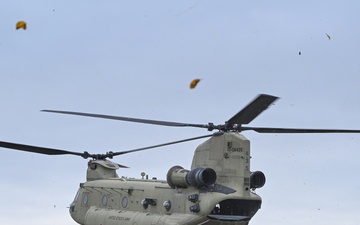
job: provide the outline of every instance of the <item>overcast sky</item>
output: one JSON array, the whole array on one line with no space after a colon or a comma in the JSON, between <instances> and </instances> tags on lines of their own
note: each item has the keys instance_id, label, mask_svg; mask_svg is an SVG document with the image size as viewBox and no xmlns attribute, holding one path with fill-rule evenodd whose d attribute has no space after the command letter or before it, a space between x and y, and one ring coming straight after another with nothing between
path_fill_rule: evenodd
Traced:
<instances>
[{"instance_id":1,"label":"overcast sky","mask_svg":"<svg viewBox=\"0 0 360 225\"><path fill-rule=\"evenodd\" d=\"M251 126L360 129L359 113L360 81L360 1L331 1L238 1L187 0L175 1L96 1L92 0L64 1L0 1L0 69L1 83L0 140L83 152L100 153L125 150L208 134L206 130L194 128L175 128L45 113L40 109L57 109L190 123L223 123L261 93L270 94L281 97L278 101L252 122ZM263 199L262 207L251 221L252 225L274 224L278 225L359 224L360 173L360 134L260 134L250 131L243 134L251 140L252 170L262 170L267 178L266 186L256 191ZM74 225L67 208L73 199L80 183L85 181L87 160L73 156L50 156L0 149L0 155L2 160L0 194L0 223L16 225ZM140 177L140 172L146 172L149 176L164 179L169 168L177 164L190 169L194 149L202 140L117 157L112 160L131 168L118 170L119 176ZM15 25L20 20L27 22L27 30L16 30ZM190 81L196 78L202 79L195 89L189 89Z\"/></svg>"}]
</instances>

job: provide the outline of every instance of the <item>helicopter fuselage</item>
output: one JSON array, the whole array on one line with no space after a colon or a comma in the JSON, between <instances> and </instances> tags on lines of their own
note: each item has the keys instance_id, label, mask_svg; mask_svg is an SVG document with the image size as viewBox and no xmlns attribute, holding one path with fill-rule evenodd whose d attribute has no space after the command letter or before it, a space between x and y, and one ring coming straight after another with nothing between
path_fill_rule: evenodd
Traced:
<instances>
[{"instance_id":1,"label":"helicopter fuselage","mask_svg":"<svg viewBox=\"0 0 360 225\"><path fill-rule=\"evenodd\" d=\"M87 225L144 224L190 224L220 224L229 223L242 225L247 224L261 206L261 198L252 191L251 183L249 141L239 133L225 133L211 138L196 149L191 170L186 170L179 166L172 167L167 174L167 180L139 179L119 178L115 172L117 168L115 164L107 160L98 160L90 161L87 176L87 182L81 183L79 191L70 207L70 213L74 220L80 224Z\"/></svg>"}]
</instances>

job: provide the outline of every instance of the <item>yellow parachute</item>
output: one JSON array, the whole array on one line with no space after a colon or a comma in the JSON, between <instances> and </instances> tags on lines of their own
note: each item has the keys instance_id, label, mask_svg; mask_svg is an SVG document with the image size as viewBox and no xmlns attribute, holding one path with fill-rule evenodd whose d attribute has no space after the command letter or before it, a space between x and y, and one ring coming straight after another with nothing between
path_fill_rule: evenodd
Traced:
<instances>
[{"instance_id":1,"label":"yellow parachute","mask_svg":"<svg viewBox=\"0 0 360 225\"><path fill-rule=\"evenodd\" d=\"M17 22L16 27L16 29L20 29L21 28L25 30L26 30L26 22L22 21L18 21L20 22Z\"/></svg>"},{"instance_id":2,"label":"yellow parachute","mask_svg":"<svg viewBox=\"0 0 360 225\"><path fill-rule=\"evenodd\" d=\"M194 89L198 83L199 83L200 79L194 79L190 84L190 89Z\"/></svg>"}]
</instances>

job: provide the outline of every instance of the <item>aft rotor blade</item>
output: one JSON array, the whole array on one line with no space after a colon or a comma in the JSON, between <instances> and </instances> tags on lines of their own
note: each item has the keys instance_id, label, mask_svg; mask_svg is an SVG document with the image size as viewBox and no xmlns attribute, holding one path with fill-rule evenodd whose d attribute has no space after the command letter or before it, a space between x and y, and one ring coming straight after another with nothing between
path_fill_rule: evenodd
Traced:
<instances>
[{"instance_id":1,"label":"aft rotor blade","mask_svg":"<svg viewBox=\"0 0 360 225\"><path fill-rule=\"evenodd\" d=\"M105 119L118 120L132 122L142 123L149 124L166 126L183 127L194 127L205 128L209 128L209 125L205 124L192 124L186 123L172 122L166 121L152 120L135 118L116 116L97 114L88 113L76 112L69 111L49 110L42 110L40 111L47 112L56 113L73 115L89 117L101 118Z\"/></svg>"},{"instance_id":2,"label":"aft rotor blade","mask_svg":"<svg viewBox=\"0 0 360 225\"><path fill-rule=\"evenodd\" d=\"M200 136L187 139L180 140L172 142L168 142L168 143L161 144L145 147L135 149L131 150L122 151L120 152L116 152L112 153L112 156L116 156L126 154L135 152L140 151L147 150L149 149L161 147L169 145L176 144L184 142L191 141L199 139L206 138L213 136L217 136L223 134L222 132L216 132L216 133L209 135Z\"/></svg>"},{"instance_id":3,"label":"aft rotor blade","mask_svg":"<svg viewBox=\"0 0 360 225\"><path fill-rule=\"evenodd\" d=\"M0 147L6 148L23 151L36 153L50 155L65 155L67 154L81 156L83 157L84 153L73 152L64 150L49 148L35 146L20 144L8 142L2 142L2 140L0 143Z\"/></svg>"},{"instance_id":4,"label":"aft rotor blade","mask_svg":"<svg viewBox=\"0 0 360 225\"><path fill-rule=\"evenodd\" d=\"M360 133L360 130L337 129L312 129L292 128L274 128L256 127L242 127L238 130L243 131L251 130L255 131L259 133Z\"/></svg>"},{"instance_id":5,"label":"aft rotor blade","mask_svg":"<svg viewBox=\"0 0 360 225\"><path fill-rule=\"evenodd\" d=\"M250 103L244 108L231 118L228 121L228 126L231 126L230 127L235 124L248 124L271 105L274 101L278 99L278 97L264 94L261 94Z\"/></svg>"}]
</instances>

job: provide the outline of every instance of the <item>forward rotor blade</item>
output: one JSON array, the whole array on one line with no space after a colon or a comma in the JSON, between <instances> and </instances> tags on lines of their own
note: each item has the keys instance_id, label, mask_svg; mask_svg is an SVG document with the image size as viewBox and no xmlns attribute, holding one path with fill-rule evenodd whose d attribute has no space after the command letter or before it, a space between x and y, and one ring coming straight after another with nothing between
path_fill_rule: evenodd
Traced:
<instances>
[{"instance_id":1,"label":"forward rotor blade","mask_svg":"<svg viewBox=\"0 0 360 225\"><path fill-rule=\"evenodd\" d=\"M42 110L40 111L47 112L56 113L73 115L89 117L101 118L105 119L118 120L132 122L142 123L149 124L166 126L183 127L192 127L205 128L209 128L209 125L205 124L192 124L186 123L172 122L164 121L152 120L135 118L116 116L98 114L86 113L68 111L50 110Z\"/></svg>"},{"instance_id":2,"label":"forward rotor blade","mask_svg":"<svg viewBox=\"0 0 360 225\"><path fill-rule=\"evenodd\" d=\"M72 152L64 150L48 148L35 146L21 144L6 142L2 142L1 140L0 145L0 147L23 151L36 153L50 155L65 155L67 154L81 156L83 157L84 153Z\"/></svg>"},{"instance_id":3,"label":"forward rotor blade","mask_svg":"<svg viewBox=\"0 0 360 225\"><path fill-rule=\"evenodd\" d=\"M274 101L278 99L278 97L264 94L261 94L250 103L244 108L231 118L228 121L228 126L230 127L235 124L247 124L249 123L260 114L270 106Z\"/></svg>"},{"instance_id":4,"label":"forward rotor blade","mask_svg":"<svg viewBox=\"0 0 360 225\"><path fill-rule=\"evenodd\" d=\"M256 127L241 127L240 130L243 131L251 130L255 131L259 133L360 133L360 130L337 129L311 129L291 128L274 128Z\"/></svg>"},{"instance_id":5,"label":"forward rotor blade","mask_svg":"<svg viewBox=\"0 0 360 225\"><path fill-rule=\"evenodd\" d=\"M122 151L120 152L116 152L112 153L112 156L116 156L126 154L135 152L140 151L156 148L165 146L169 145L176 144L184 142L191 141L195 140L209 137L213 136L217 136L223 134L222 132L216 132L216 133L209 135L200 136L192 138L180 140L178 141L170 142L162 144L155 145L146 147L139 148L131 150Z\"/></svg>"}]
</instances>

